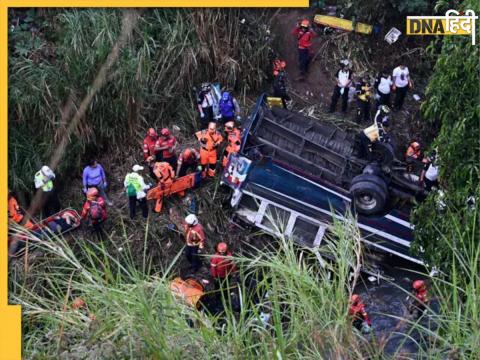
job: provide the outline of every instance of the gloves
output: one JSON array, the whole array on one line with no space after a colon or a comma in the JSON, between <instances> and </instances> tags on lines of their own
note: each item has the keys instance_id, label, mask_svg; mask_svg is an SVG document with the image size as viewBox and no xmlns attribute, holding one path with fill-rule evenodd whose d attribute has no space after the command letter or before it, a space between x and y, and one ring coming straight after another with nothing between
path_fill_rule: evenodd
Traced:
<instances>
[{"instance_id":1,"label":"gloves","mask_svg":"<svg viewBox=\"0 0 480 360\"><path fill-rule=\"evenodd\" d=\"M343 95L345 91L345 88L343 87L341 87L340 92L341 95Z\"/></svg>"},{"instance_id":2,"label":"gloves","mask_svg":"<svg viewBox=\"0 0 480 360\"><path fill-rule=\"evenodd\" d=\"M201 111L200 116L202 119L205 117L205 114L202 112Z\"/></svg>"},{"instance_id":3,"label":"gloves","mask_svg":"<svg viewBox=\"0 0 480 360\"><path fill-rule=\"evenodd\" d=\"M241 121L241 117L239 114L236 118L236 120L240 122Z\"/></svg>"},{"instance_id":4,"label":"gloves","mask_svg":"<svg viewBox=\"0 0 480 360\"><path fill-rule=\"evenodd\" d=\"M82 190L85 195L87 193L87 189L85 186Z\"/></svg>"}]
</instances>

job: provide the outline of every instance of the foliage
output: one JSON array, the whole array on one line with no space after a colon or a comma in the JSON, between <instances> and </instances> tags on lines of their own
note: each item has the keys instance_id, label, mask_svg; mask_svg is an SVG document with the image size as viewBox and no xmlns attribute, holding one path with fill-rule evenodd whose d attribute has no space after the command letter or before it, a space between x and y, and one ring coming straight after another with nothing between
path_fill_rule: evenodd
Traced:
<instances>
[{"instance_id":1,"label":"foliage","mask_svg":"<svg viewBox=\"0 0 480 360\"><path fill-rule=\"evenodd\" d=\"M449 243L460 246L468 254L480 245L480 238L477 227L469 228L476 223L471 221L480 207L480 169L479 165L480 151L480 90L478 83L480 72L480 51L478 46L472 46L470 37L446 37L445 39L426 93L426 102L421 106L425 120L441 129L433 145L439 155L440 181L442 192L431 194L427 200L416 209L414 219L416 227L416 248L423 247L424 255L429 262L441 266L446 272L451 268L454 254ZM465 8L472 8L478 12L480 8L477 2L464 3ZM472 236L474 242L466 242Z\"/></svg>"},{"instance_id":2,"label":"foliage","mask_svg":"<svg viewBox=\"0 0 480 360\"><path fill-rule=\"evenodd\" d=\"M266 76L268 45L266 39L266 12L239 9L199 10L193 9L149 9L142 12L138 25L128 44L121 49L120 57L108 75L108 82L97 94L69 140L71 148L64 155L60 174L78 167L84 153L91 147L97 152L111 150L117 143L136 144L144 133L142 129L152 126L166 126L174 122L183 129L193 127L196 121L191 88L203 81L217 81L241 94L260 88ZM98 70L105 61L120 32L122 9L58 9L46 12L29 12L27 17L18 10L10 12L9 63L9 136L10 140L9 173L10 187L29 191L34 172L49 158L54 147L61 139L69 120L87 93Z\"/></svg>"}]
</instances>

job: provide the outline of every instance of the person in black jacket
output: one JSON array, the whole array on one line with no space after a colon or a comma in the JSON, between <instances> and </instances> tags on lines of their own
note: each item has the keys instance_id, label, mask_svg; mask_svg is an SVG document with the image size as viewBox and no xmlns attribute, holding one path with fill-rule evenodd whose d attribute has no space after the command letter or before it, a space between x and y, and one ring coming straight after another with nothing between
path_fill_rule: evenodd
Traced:
<instances>
[{"instance_id":1,"label":"person in black jacket","mask_svg":"<svg viewBox=\"0 0 480 360\"><path fill-rule=\"evenodd\" d=\"M282 99L283 108L287 108L291 100L290 96L288 95L287 88L287 77L285 69L286 65L286 62L281 60L275 60L274 63L273 76L274 74L273 89L273 95Z\"/></svg>"}]
</instances>

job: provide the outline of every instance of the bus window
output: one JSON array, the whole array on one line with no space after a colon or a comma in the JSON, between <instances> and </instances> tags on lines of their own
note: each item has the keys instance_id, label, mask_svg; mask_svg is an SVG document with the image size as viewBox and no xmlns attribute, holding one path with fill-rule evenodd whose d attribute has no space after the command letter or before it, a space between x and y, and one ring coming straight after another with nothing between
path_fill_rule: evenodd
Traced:
<instances>
[{"instance_id":1,"label":"bus window","mask_svg":"<svg viewBox=\"0 0 480 360\"><path fill-rule=\"evenodd\" d=\"M296 220L293 228L292 235L294 239L300 243L307 245L312 245L314 241L319 229L319 225L299 216Z\"/></svg>"},{"instance_id":2,"label":"bus window","mask_svg":"<svg viewBox=\"0 0 480 360\"><path fill-rule=\"evenodd\" d=\"M271 204L268 204L261 222L261 224L275 232L282 233L282 235L285 231L288 221L290 217L290 213L286 210L282 209Z\"/></svg>"}]
</instances>

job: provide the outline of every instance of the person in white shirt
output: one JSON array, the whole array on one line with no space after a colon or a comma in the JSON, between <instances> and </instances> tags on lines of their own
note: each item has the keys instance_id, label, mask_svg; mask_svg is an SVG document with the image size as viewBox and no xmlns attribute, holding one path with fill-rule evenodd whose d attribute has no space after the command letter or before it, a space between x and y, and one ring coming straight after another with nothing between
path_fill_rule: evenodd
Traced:
<instances>
[{"instance_id":1,"label":"person in white shirt","mask_svg":"<svg viewBox=\"0 0 480 360\"><path fill-rule=\"evenodd\" d=\"M333 113L336 109L336 106L339 98L342 97L342 112L345 113L347 112L348 100L348 95L349 89L352 83L352 72L349 67L349 60L342 60L340 63L340 68L335 75L336 83L332 96L329 112Z\"/></svg>"},{"instance_id":2,"label":"person in white shirt","mask_svg":"<svg viewBox=\"0 0 480 360\"><path fill-rule=\"evenodd\" d=\"M202 83L201 90L198 95L197 100L197 107L199 112L201 124L203 128L207 127L210 122L215 121L213 108L217 103L217 99L213 93L211 85L208 83Z\"/></svg>"},{"instance_id":3,"label":"person in white shirt","mask_svg":"<svg viewBox=\"0 0 480 360\"><path fill-rule=\"evenodd\" d=\"M391 88L393 84L392 79L387 70L383 70L378 76L375 82L374 86L377 92L377 109L382 105L390 106L390 100Z\"/></svg>"},{"instance_id":4,"label":"person in white shirt","mask_svg":"<svg viewBox=\"0 0 480 360\"><path fill-rule=\"evenodd\" d=\"M404 100L406 96L407 92L409 88L413 88L413 83L410 77L409 70L405 65L401 64L393 70L392 76L393 80L393 91L396 91L396 95L394 105L394 110L400 110L403 106Z\"/></svg>"},{"instance_id":5,"label":"person in white shirt","mask_svg":"<svg viewBox=\"0 0 480 360\"><path fill-rule=\"evenodd\" d=\"M439 189L439 183L438 179L439 175L439 170L437 158L435 153L430 157L424 160L424 168L420 176L420 181L424 184L424 188L427 192L431 192L432 188Z\"/></svg>"}]
</instances>

